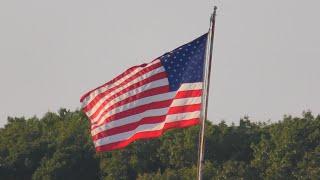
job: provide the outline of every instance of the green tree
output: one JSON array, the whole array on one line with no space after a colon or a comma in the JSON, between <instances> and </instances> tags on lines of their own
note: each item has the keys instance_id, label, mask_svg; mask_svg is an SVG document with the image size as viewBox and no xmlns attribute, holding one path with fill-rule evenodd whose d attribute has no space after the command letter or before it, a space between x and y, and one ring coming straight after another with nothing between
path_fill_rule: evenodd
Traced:
<instances>
[{"instance_id":1,"label":"green tree","mask_svg":"<svg viewBox=\"0 0 320 180\"><path fill-rule=\"evenodd\" d=\"M33 117L28 119L24 118L8 118L8 122L4 128L0 128L0 179L36 179L100 179L115 180L122 179L187 180L196 179L199 130L198 126L182 129L170 130L159 138L148 140L138 140L124 149L101 153L96 153L89 133L89 123L85 115L77 110L72 112L61 108L57 113L48 112L41 118ZM307 179L315 180L320 178L320 116L313 116L311 112L304 112L302 117L285 116L280 122L268 124L262 123L254 123L247 117L240 119L239 125L227 125L224 121L214 126L211 122L206 121L205 137L206 141L205 160L203 175L204 180L219 179Z\"/></svg>"}]
</instances>

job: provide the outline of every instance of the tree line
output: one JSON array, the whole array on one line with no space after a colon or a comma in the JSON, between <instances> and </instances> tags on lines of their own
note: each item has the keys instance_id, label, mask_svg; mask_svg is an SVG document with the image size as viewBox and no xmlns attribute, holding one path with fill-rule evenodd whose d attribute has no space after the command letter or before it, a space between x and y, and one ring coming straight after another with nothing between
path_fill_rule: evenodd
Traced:
<instances>
[{"instance_id":1,"label":"tree line","mask_svg":"<svg viewBox=\"0 0 320 180\"><path fill-rule=\"evenodd\" d=\"M15 179L21 180L28 179L40 180L51 179L89 179L108 179L168 180L192 180L196 178L197 164L198 136L199 126L183 129L171 130L167 132L160 138L149 140L138 140L124 149L101 153L96 153L91 138L89 130L89 123L85 115L79 111L71 111L61 108L57 113L49 112L40 118L9 117L6 125L0 129L0 179L8 180ZM205 163L203 173L204 179L300 179L320 179L320 115L316 116L309 112L304 112L301 117L284 116L280 121L273 123L257 123L252 121L247 117L242 118L237 125L227 125L223 120L218 124L213 124L207 120L205 134L206 141L205 156Z\"/></svg>"}]
</instances>

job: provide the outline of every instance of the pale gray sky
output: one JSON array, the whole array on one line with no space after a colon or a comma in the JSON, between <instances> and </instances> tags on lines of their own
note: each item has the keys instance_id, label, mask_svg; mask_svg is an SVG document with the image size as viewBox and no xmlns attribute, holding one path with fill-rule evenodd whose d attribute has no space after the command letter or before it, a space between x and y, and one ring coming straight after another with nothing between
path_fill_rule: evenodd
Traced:
<instances>
[{"instance_id":1,"label":"pale gray sky","mask_svg":"<svg viewBox=\"0 0 320 180\"><path fill-rule=\"evenodd\" d=\"M166 52L195 38L207 31L213 1L163 0L159 1L147 0L130 1L108 0L27 0L0 0L0 80L1 84L0 103L0 127L5 124L7 116L41 116L48 111L56 111L61 107L73 109L80 107L79 98L85 92L109 80L129 67L150 61ZM217 122L223 119L229 122L237 122L241 116L248 115L258 121L278 120L285 114L299 115L304 110L310 109L315 113L320 113L320 45L319 0L244 0L238 1L225 0L216 2L219 7L216 28L216 36L214 48L214 64L209 109L209 119Z\"/></svg>"}]
</instances>

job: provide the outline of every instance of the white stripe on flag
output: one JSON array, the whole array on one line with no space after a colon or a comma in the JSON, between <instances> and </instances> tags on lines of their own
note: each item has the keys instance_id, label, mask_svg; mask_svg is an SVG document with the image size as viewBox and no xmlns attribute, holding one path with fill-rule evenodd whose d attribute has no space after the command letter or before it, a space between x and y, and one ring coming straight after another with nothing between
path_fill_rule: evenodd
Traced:
<instances>
[{"instance_id":1,"label":"white stripe on flag","mask_svg":"<svg viewBox=\"0 0 320 180\"><path fill-rule=\"evenodd\" d=\"M174 99L170 107L181 106L195 104L200 104L201 102L201 96L197 97L186 98L180 99Z\"/></svg>"},{"instance_id":2,"label":"white stripe on flag","mask_svg":"<svg viewBox=\"0 0 320 180\"><path fill-rule=\"evenodd\" d=\"M202 82L198 82L196 83L185 83L181 84L181 87L177 90L179 91L194 90L202 89Z\"/></svg>"},{"instance_id":3,"label":"white stripe on flag","mask_svg":"<svg viewBox=\"0 0 320 180\"><path fill-rule=\"evenodd\" d=\"M195 112L191 112L183 113L175 114L167 115L166 118L166 123L168 123L178 121L181 119L187 119L200 118L200 111L193 111Z\"/></svg>"}]
</instances>

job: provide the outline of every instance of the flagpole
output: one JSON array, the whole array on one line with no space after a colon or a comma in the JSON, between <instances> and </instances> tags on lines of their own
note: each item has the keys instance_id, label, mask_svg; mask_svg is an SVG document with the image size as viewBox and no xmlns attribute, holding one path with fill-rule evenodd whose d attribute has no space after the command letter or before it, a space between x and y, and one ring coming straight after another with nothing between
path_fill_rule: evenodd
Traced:
<instances>
[{"instance_id":1,"label":"flagpole","mask_svg":"<svg viewBox=\"0 0 320 180\"><path fill-rule=\"evenodd\" d=\"M198 180L202 180L202 171L204 163L204 154L205 142L204 138L205 126L205 121L207 118L208 99L209 97L210 78L211 72L212 60L213 42L214 38L215 20L217 8L217 6L214 6L214 10L211 16L210 21L210 25L207 40L206 51L205 64L205 68L203 76L204 81L203 88L202 105L201 110L202 108L201 115L201 122L199 136L199 140L198 161L198 170L197 174Z\"/></svg>"}]
</instances>

